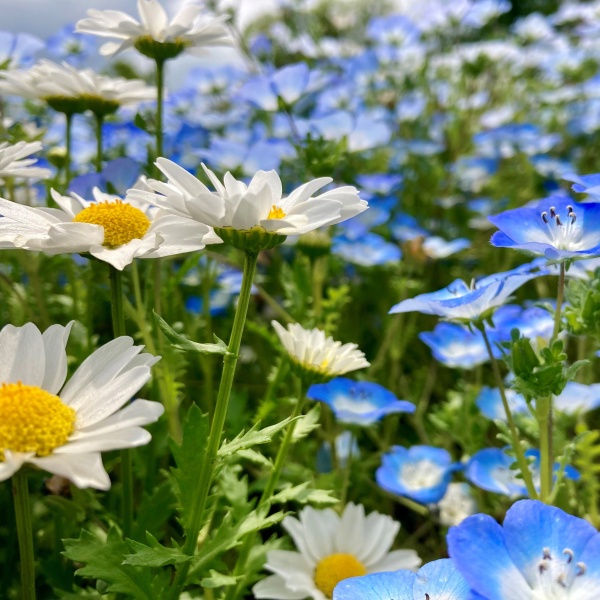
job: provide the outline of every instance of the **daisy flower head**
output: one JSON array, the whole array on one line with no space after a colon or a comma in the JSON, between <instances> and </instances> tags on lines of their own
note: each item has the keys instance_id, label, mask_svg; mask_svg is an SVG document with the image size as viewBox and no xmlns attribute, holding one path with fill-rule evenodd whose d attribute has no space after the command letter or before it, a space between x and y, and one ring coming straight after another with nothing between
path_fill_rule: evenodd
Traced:
<instances>
[{"instance_id":1,"label":"daisy flower head","mask_svg":"<svg viewBox=\"0 0 600 600\"><path fill-rule=\"evenodd\" d=\"M165 410L160 403L137 399L123 408L151 377L151 366L160 359L142 351L143 346L134 346L131 337L120 337L104 345L86 358L67 383L67 356L65 348L73 322L66 326L52 325L43 334L32 322L18 328L8 324L0 332L0 472L0 480L7 480L26 463L66 478L81 488L91 487L104 490L110 488L110 480L102 464L101 451L136 447L148 443L152 436L140 426L155 422Z\"/></svg>"},{"instance_id":2,"label":"daisy flower head","mask_svg":"<svg viewBox=\"0 0 600 600\"><path fill-rule=\"evenodd\" d=\"M332 178L320 178L302 185L284 198L281 179L275 171L258 171L249 184L236 180L228 171L222 183L210 169L202 165L216 192L212 191L186 170L166 158L158 158L156 165L168 179L167 183L149 179L148 184L155 193L136 192L141 199L176 214L190 218L215 228L216 233L225 241L243 250L254 251L279 245L289 235L300 235L324 226L332 225L346 220L368 209L368 203L358 197L358 192L354 187L348 186L332 189L313 198L314 193L331 182Z\"/></svg>"},{"instance_id":3,"label":"daisy flower head","mask_svg":"<svg viewBox=\"0 0 600 600\"><path fill-rule=\"evenodd\" d=\"M26 99L43 101L56 111L70 114L79 113L89 110L101 116L114 113L120 106L140 104L138 103L156 99L156 89L146 84L143 80L118 77L109 77L98 74L90 69L79 70L66 63L60 65L44 58L29 69L0 72L0 89L4 94L21 96Z\"/></svg>"},{"instance_id":4,"label":"daisy flower head","mask_svg":"<svg viewBox=\"0 0 600 600\"><path fill-rule=\"evenodd\" d=\"M401 525L388 516L375 512L365 515L363 506L349 503L340 517L333 509L317 510L307 506L300 513L298 519L288 516L283 521L283 527L292 538L298 551L275 550L268 552L265 568L274 573L253 587L254 598L279 600L284 598L299 599L327 600L332 598L335 586L345 579L373 573L403 569L415 569L422 563L415 550L390 550Z\"/></svg>"},{"instance_id":5,"label":"daisy flower head","mask_svg":"<svg viewBox=\"0 0 600 600\"><path fill-rule=\"evenodd\" d=\"M100 49L100 53L105 56L114 55L134 46L141 53L153 59L162 61L174 58L185 51L198 56L206 55L206 46L216 46L231 45L232 41L228 28L222 24L230 16L208 17L202 15L203 7L195 3L184 5L171 21L162 5L156 0L138 0L139 21L133 17L121 11L111 10L88 10L88 17L81 20L76 24L76 31L118 40L105 43Z\"/></svg>"},{"instance_id":6,"label":"daisy flower head","mask_svg":"<svg viewBox=\"0 0 600 600\"><path fill-rule=\"evenodd\" d=\"M327 381L342 374L370 366L363 352L359 350L357 345L352 343L343 344L326 335L323 331L317 328L307 330L297 323L289 324L286 329L276 321L271 321L272 325L287 353L296 374L303 379L314 383Z\"/></svg>"},{"instance_id":7,"label":"daisy flower head","mask_svg":"<svg viewBox=\"0 0 600 600\"><path fill-rule=\"evenodd\" d=\"M208 226L154 209L136 201L106 194L95 188L93 202L86 200L75 194L62 196L52 189L52 197L60 208L34 208L17 204L0 198L0 248L17 248L43 252L49 255L65 253L88 253L121 271L136 258L157 258L201 250L209 243L219 243L219 239Z\"/></svg>"},{"instance_id":8,"label":"daisy flower head","mask_svg":"<svg viewBox=\"0 0 600 600\"><path fill-rule=\"evenodd\" d=\"M51 171L48 169L34 166L38 159L33 158L27 158L32 154L42 150L42 143L38 141L29 143L22 141L10 146L7 142L0 143L0 184L4 183L3 177L20 177L34 179L45 179L51 177Z\"/></svg>"}]
</instances>

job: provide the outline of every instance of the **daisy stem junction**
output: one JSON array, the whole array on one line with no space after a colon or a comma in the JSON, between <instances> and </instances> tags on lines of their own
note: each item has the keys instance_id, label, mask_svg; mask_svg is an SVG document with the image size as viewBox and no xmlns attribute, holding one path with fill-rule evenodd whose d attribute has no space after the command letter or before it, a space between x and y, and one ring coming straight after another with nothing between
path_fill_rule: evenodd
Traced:
<instances>
[{"instance_id":1,"label":"daisy stem junction","mask_svg":"<svg viewBox=\"0 0 600 600\"><path fill-rule=\"evenodd\" d=\"M514 421L506 395L504 385L496 358L494 357L491 345L483 323L477 326L482 333L482 335L491 363L496 384L499 390L511 437L512 445L521 474L529 495L530 499L537 499L538 495L535 489L527 460L520 442L518 430Z\"/></svg>"},{"instance_id":2,"label":"daisy stem junction","mask_svg":"<svg viewBox=\"0 0 600 600\"><path fill-rule=\"evenodd\" d=\"M121 453L122 506L122 525L124 537L130 537L133 523L133 478L132 455L130 449L123 449ZM111 306L111 310L113 330L113 335L115 339L121 336L125 335L125 325L123 305L122 272L111 265L110 270Z\"/></svg>"},{"instance_id":3,"label":"daisy stem junction","mask_svg":"<svg viewBox=\"0 0 600 600\"><path fill-rule=\"evenodd\" d=\"M21 596L21 600L35 600L36 596L35 585L35 566L33 544L32 519L30 499L26 471L20 468L12 477L12 487L14 503L20 558Z\"/></svg>"},{"instance_id":4,"label":"daisy stem junction","mask_svg":"<svg viewBox=\"0 0 600 600\"><path fill-rule=\"evenodd\" d=\"M291 417L291 421L288 426L283 440L277 454L274 466L266 483L256 507L259 514L270 505L270 500L277 486L286 461L290 446L292 445L297 419L301 414L306 398L309 383L301 380L299 397L294 407ZM256 536L255 532L249 532L244 538L234 571L234 576L241 578L236 587L230 586L224 600L233 600L242 597L245 581L243 575L246 571L247 562L251 551L254 546Z\"/></svg>"},{"instance_id":5,"label":"daisy stem junction","mask_svg":"<svg viewBox=\"0 0 600 600\"><path fill-rule=\"evenodd\" d=\"M195 551L205 508L214 473L214 468L218 450L220 446L234 377L251 295L252 286L256 271L258 253L246 251L245 255L242 284L227 352L224 357L224 364L208 441L197 486L196 503L193 509L190 526L186 533L186 540L182 551L191 557ZM175 577L169 596L169 600L178 600L185 583L190 566L189 561L182 564Z\"/></svg>"}]
</instances>

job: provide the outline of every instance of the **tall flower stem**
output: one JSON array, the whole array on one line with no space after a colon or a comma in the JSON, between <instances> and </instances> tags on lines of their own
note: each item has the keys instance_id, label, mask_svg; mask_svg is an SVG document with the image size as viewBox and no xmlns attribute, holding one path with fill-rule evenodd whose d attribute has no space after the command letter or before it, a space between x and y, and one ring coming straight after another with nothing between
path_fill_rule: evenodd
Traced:
<instances>
[{"instance_id":1,"label":"tall flower stem","mask_svg":"<svg viewBox=\"0 0 600 600\"><path fill-rule=\"evenodd\" d=\"M156 137L156 158L163 156L163 117L164 95L164 59L156 58L156 75L157 97L156 129L155 133Z\"/></svg>"},{"instance_id":2,"label":"tall flower stem","mask_svg":"<svg viewBox=\"0 0 600 600\"><path fill-rule=\"evenodd\" d=\"M290 447L292 443L296 424L296 418L302 414L302 410L305 402L308 385L302 380L299 398L294 407L291 417L293 419L287 428L285 436L279 449L276 458L274 466L270 474L256 507L257 512L259 513L270 505L270 500L276 488L285 464ZM241 549L239 553L234 572L234 576L241 578L237 586L230 586L224 600L234 600L241 597L245 583L243 576L246 570L247 562L255 541L256 536L254 532L249 532L244 538Z\"/></svg>"},{"instance_id":3,"label":"tall flower stem","mask_svg":"<svg viewBox=\"0 0 600 600\"><path fill-rule=\"evenodd\" d=\"M23 469L19 469L12 477L12 489L14 501L15 512L20 558L21 596L19 597L23 600L35 600L36 596L35 585L35 568L33 544L32 519L30 500L27 477Z\"/></svg>"},{"instance_id":4,"label":"tall flower stem","mask_svg":"<svg viewBox=\"0 0 600 600\"><path fill-rule=\"evenodd\" d=\"M554 318L554 326L553 330L552 341L553 341L557 338L561 328L561 324L562 306L564 298L565 276L565 264L564 262L560 264L559 280L558 285L556 307Z\"/></svg>"},{"instance_id":5,"label":"tall flower stem","mask_svg":"<svg viewBox=\"0 0 600 600\"><path fill-rule=\"evenodd\" d=\"M65 116L66 120L65 137L66 148L65 165L65 190L67 189L71 179L71 166L72 144L72 133L73 113L66 113Z\"/></svg>"},{"instance_id":6,"label":"tall flower stem","mask_svg":"<svg viewBox=\"0 0 600 600\"><path fill-rule=\"evenodd\" d=\"M493 354L493 351L484 325L482 323L480 328L491 363L496 384L499 389L502 402L506 416L512 441L512 445L521 474L530 498L537 499L538 495L535 489L527 460L520 442L518 430L514 421L506 395L504 386L497 361Z\"/></svg>"},{"instance_id":7,"label":"tall flower stem","mask_svg":"<svg viewBox=\"0 0 600 600\"><path fill-rule=\"evenodd\" d=\"M133 521L133 478L132 455L131 450L125 448L121 453L122 506L122 521L123 535L128 538L131 534ZM113 331L114 338L125 335L125 325L123 305L122 272L110 265L111 310Z\"/></svg>"},{"instance_id":8,"label":"tall flower stem","mask_svg":"<svg viewBox=\"0 0 600 600\"><path fill-rule=\"evenodd\" d=\"M252 284L255 277L258 253L246 252L244 264L242 284L227 352L224 357L224 364L207 446L203 458L202 467L196 490L196 501L190 521L190 526L186 533L186 540L182 551L189 556L194 554L205 508L213 476L216 457L221 441L237 362L251 294ZM169 600L177 600L185 584L190 565L189 561L182 564L175 578L169 596Z\"/></svg>"},{"instance_id":9,"label":"tall flower stem","mask_svg":"<svg viewBox=\"0 0 600 600\"><path fill-rule=\"evenodd\" d=\"M97 142L95 164L96 172L99 173L102 171L103 152L103 127L104 119L101 114L95 114L95 118L96 142Z\"/></svg>"}]
</instances>

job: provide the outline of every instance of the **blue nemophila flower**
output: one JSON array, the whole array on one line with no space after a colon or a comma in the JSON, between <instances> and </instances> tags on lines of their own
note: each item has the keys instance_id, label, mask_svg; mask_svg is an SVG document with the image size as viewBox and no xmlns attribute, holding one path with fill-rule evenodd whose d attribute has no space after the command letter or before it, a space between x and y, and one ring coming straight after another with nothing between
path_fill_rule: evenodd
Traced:
<instances>
[{"instance_id":1,"label":"blue nemophila flower","mask_svg":"<svg viewBox=\"0 0 600 600\"><path fill-rule=\"evenodd\" d=\"M510 210L488 218L500 230L491 237L491 244L498 247L506 247L529 252L554 260L573 258L584 258L590 256L600 255L600 203L577 203L563 196L551 196L540 201L535 207L527 206Z\"/></svg>"},{"instance_id":2,"label":"blue nemophila flower","mask_svg":"<svg viewBox=\"0 0 600 600\"><path fill-rule=\"evenodd\" d=\"M406 570L391 572L378 573L347 579L339 583L334 590L333 600L421 600L425 599L434 600L468 600L470 587L450 559L440 559L429 563L420 568L417 573Z\"/></svg>"},{"instance_id":3,"label":"blue nemophila flower","mask_svg":"<svg viewBox=\"0 0 600 600\"><path fill-rule=\"evenodd\" d=\"M25 33L16 33L8 31L0 31L0 65L10 69L29 66L33 61L34 55L38 52L43 49L45 45L43 41L35 36Z\"/></svg>"},{"instance_id":4,"label":"blue nemophila flower","mask_svg":"<svg viewBox=\"0 0 600 600\"><path fill-rule=\"evenodd\" d=\"M476 399L476 404L483 415L490 419L494 419L506 420L506 414L504 410L499 389L484 386L481 390ZM512 414L518 414L527 413L527 405L523 396L510 389L505 389L506 397Z\"/></svg>"},{"instance_id":5,"label":"blue nemophila flower","mask_svg":"<svg viewBox=\"0 0 600 600\"><path fill-rule=\"evenodd\" d=\"M563 179L564 179L573 183L572 190L578 193L588 194L593 201L600 201L600 174L593 174L580 176L572 173L563 175Z\"/></svg>"},{"instance_id":6,"label":"blue nemophila flower","mask_svg":"<svg viewBox=\"0 0 600 600\"><path fill-rule=\"evenodd\" d=\"M484 277L469 285L462 280L458 279L448 286L439 291L422 294L413 298L405 300L393 306L388 313L392 314L415 311L425 314L437 315L450 320L471 321L476 321L491 309L498 307L506 301L514 291L533 278L550 273L547 269L534 262L530 264L523 265L513 270Z\"/></svg>"},{"instance_id":7,"label":"blue nemophila flower","mask_svg":"<svg viewBox=\"0 0 600 600\"><path fill-rule=\"evenodd\" d=\"M437 503L442 499L450 482L452 474L460 466L453 463L450 455L446 450L429 446L416 445L410 448L395 446L387 453L382 456L382 465L376 470L376 480L379 486L387 491L400 496L404 496L424 504Z\"/></svg>"},{"instance_id":8,"label":"blue nemophila flower","mask_svg":"<svg viewBox=\"0 0 600 600\"><path fill-rule=\"evenodd\" d=\"M430 236L423 241L422 248L425 254L429 257L435 259L442 259L452 255L471 246L471 242L465 238L458 238L451 241L448 241L438 236Z\"/></svg>"},{"instance_id":9,"label":"blue nemophila flower","mask_svg":"<svg viewBox=\"0 0 600 600\"><path fill-rule=\"evenodd\" d=\"M333 240L332 252L349 262L360 266L367 267L398 263L402 257L402 251L397 245L388 242L381 236L377 234L368 232L357 239L346 236L336 236Z\"/></svg>"},{"instance_id":10,"label":"blue nemophila flower","mask_svg":"<svg viewBox=\"0 0 600 600\"><path fill-rule=\"evenodd\" d=\"M566 385L560 395L554 398L553 404L555 409L566 414L571 415L590 411L600 407L600 384L595 384L587 385L573 381L569 381Z\"/></svg>"},{"instance_id":11,"label":"blue nemophila flower","mask_svg":"<svg viewBox=\"0 0 600 600\"><path fill-rule=\"evenodd\" d=\"M353 461L360 455L360 451L356 437L349 431L347 430L336 436L335 441L335 457L340 468L344 468L348 462L349 459ZM318 449L316 459L316 468L319 473L331 473L334 469L334 460L332 449L332 444L328 441L324 441Z\"/></svg>"},{"instance_id":12,"label":"blue nemophila flower","mask_svg":"<svg viewBox=\"0 0 600 600\"><path fill-rule=\"evenodd\" d=\"M543 134L538 127L532 124L522 123L505 125L476 134L473 139L480 155L485 157L494 159L511 157L520 152L529 155L534 155L548 152L561 141L561 136L557 134Z\"/></svg>"},{"instance_id":13,"label":"blue nemophila flower","mask_svg":"<svg viewBox=\"0 0 600 600\"><path fill-rule=\"evenodd\" d=\"M421 332L418 337L431 349L434 358L446 366L453 368L470 369L489 360L489 356L481 332L477 330L472 330L457 323L439 322L432 332ZM492 347L496 357L500 357L500 350L496 347Z\"/></svg>"},{"instance_id":14,"label":"blue nemophila flower","mask_svg":"<svg viewBox=\"0 0 600 600\"><path fill-rule=\"evenodd\" d=\"M348 378L338 377L324 384L315 384L310 387L307 394L308 397L327 404L332 410L339 422L367 426L379 421L387 414L403 412L414 413L415 405L410 402L398 399L393 393L377 383L361 381L354 381Z\"/></svg>"},{"instance_id":15,"label":"blue nemophila flower","mask_svg":"<svg viewBox=\"0 0 600 600\"><path fill-rule=\"evenodd\" d=\"M470 585L477 598L484 600L595 600L600 597L600 533L585 520L568 514L558 508L531 500L523 500L515 503L508 511L502 527L489 515L479 514L468 518L459 525L450 529L448 540L449 552L457 568Z\"/></svg>"},{"instance_id":16,"label":"blue nemophila flower","mask_svg":"<svg viewBox=\"0 0 600 600\"><path fill-rule=\"evenodd\" d=\"M510 468L515 459L499 448L487 448L479 451L472 456L465 469L465 474L471 483L484 490L513 497L529 495L522 479L518 476L516 471ZM538 491L540 487L540 452L536 448L525 451L525 456L530 460L529 467L535 487ZM564 474L568 479L577 480L580 476L577 470L567 464ZM557 461L554 465L554 473L556 474L560 467Z\"/></svg>"}]
</instances>

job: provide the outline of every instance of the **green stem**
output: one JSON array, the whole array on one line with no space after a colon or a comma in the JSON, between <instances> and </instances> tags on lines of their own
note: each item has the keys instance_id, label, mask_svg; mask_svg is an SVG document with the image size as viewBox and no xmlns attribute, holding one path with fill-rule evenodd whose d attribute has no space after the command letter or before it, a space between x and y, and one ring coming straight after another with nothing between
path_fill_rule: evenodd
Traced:
<instances>
[{"instance_id":1,"label":"green stem","mask_svg":"<svg viewBox=\"0 0 600 600\"><path fill-rule=\"evenodd\" d=\"M71 165L72 143L72 130L73 114L68 112L65 116L66 120L65 138L66 144L65 169L65 192L69 185L71 178Z\"/></svg>"},{"instance_id":2,"label":"green stem","mask_svg":"<svg viewBox=\"0 0 600 600\"><path fill-rule=\"evenodd\" d=\"M204 454L202 467L196 490L196 502L193 509L189 528L186 532L186 540L182 551L191 557L194 553L196 547L206 503L212 481L217 454L221 441L237 362L251 294L252 284L255 277L258 253L246 252L245 257L242 284L227 352L224 357L224 364L212 423L206 450ZM189 561L182 564L178 571L169 595L169 600L177 600L185 584L190 565Z\"/></svg>"},{"instance_id":3,"label":"green stem","mask_svg":"<svg viewBox=\"0 0 600 600\"><path fill-rule=\"evenodd\" d=\"M266 508L276 488L287 459L289 449L293 442L293 437L297 420L296 418L301 414L305 401L308 386L302 381L300 396L294 407L291 417L293 420L288 426L284 439L278 451L273 469L272 470L258 502L256 509L258 513L265 508ZM247 562L255 542L256 536L255 532L249 532L245 537L236 564L234 572L234 576L241 578L237 586L231 586L225 596L225 600L234 600L242 597L242 593L245 585L245 578L242 577L246 570Z\"/></svg>"},{"instance_id":4,"label":"green stem","mask_svg":"<svg viewBox=\"0 0 600 600\"><path fill-rule=\"evenodd\" d=\"M354 434L351 430L350 432L351 436L348 456L344 465L342 469L341 468L342 474L341 481L340 500L339 504L342 510L345 506L347 501L348 492L350 481L352 457L352 447L355 439ZM339 465L339 458L338 463ZM335 445L335 439L334 442Z\"/></svg>"},{"instance_id":5,"label":"green stem","mask_svg":"<svg viewBox=\"0 0 600 600\"><path fill-rule=\"evenodd\" d=\"M321 257L311 261L312 265L312 288L313 310L315 318L318 323L322 314L323 287L325 276L325 258Z\"/></svg>"},{"instance_id":6,"label":"green stem","mask_svg":"<svg viewBox=\"0 0 600 600\"><path fill-rule=\"evenodd\" d=\"M560 264L560 269L558 286L556 308L554 318L554 325L552 338L551 343L557 338L561 328L561 317L563 300L564 296L565 278L565 266L564 262Z\"/></svg>"},{"instance_id":7,"label":"green stem","mask_svg":"<svg viewBox=\"0 0 600 600\"><path fill-rule=\"evenodd\" d=\"M97 148L95 164L96 172L99 173L102 171L103 149L103 127L104 119L102 115L96 113L95 117L96 123L96 134Z\"/></svg>"},{"instance_id":8,"label":"green stem","mask_svg":"<svg viewBox=\"0 0 600 600\"><path fill-rule=\"evenodd\" d=\"M483 324L480 328L490 359L496 383L499 389L511 436L513 447L521 474L529 495L530 499L537 499L538 495L533 484L531 473L519 439L519 434L515 423L507 400L504 386L498 364L493 354L491 345Z\"/></svg>"},{"instance_id":9,"label":"green stem","mask_svg":"<svg viewBox=\"0 0 600 600\"><path fill-rule=\"evenodd\" d=\"M27 476L22 468L13 475L12 484L20 558L21 592L20 600L35 600L36 596L35 583L35 567L33 543L32 518Z\"/></svg>"},{"instance_id":10,"label":"green stem","mask_svg":"<svg viewBox=\"0 0 600 600\"><path fill-rule=\"evenodd\" d=\"M133 521L133 475L132 454L130 449L122 449L121 454L122 505L122 525L124 537L131 537ZM122 272L110 265L111 310L113 329L113 335L115 339L121 336L125 335L125 325L123 305Z\"/></svg>"},{"instance_id":11,"label":"green stem","mask_svg":"<svg viewBox=\"0 0 600 600\"><path fill-rule=\"evenodd\" d=\"M551 412L552 396L536 399L536 410L539 429L540 447L540 499L542 502L549 503L552 491L553 467L553 461L551 445L551 432L549 420Z\"/></svg>"},{"instance_id":12,"label":"green stem","mask_svg":"<svg viewBox=\"0 0 600 600\"><path fill-rule=\"evenodd\" d=\"M157 95L156 133L156 158L163 157L163 114L164 92L164 60L160 59L156 59L156 73Z\"/></svg>"}]
</instances>

